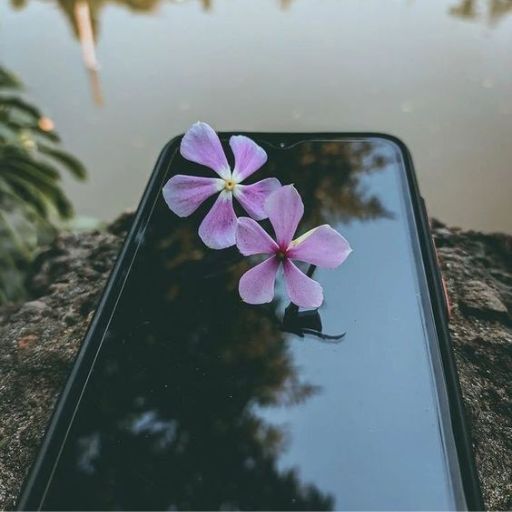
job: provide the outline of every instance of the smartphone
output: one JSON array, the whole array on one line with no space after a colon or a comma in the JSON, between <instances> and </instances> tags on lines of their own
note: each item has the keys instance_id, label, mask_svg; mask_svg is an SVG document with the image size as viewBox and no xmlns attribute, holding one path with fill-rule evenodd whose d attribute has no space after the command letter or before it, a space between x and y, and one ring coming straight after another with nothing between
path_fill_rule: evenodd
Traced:
<instances>
[{"instance_id":1,"label":"smartphone","mask_svg":"<svg viewBox=\"0 0 512 512\"><path fill-rule=\"evenodd\" d=\"M324 301L320 308L305 310L292 306L279 284L273 301L260 307L244 303L237 292L238 280L250 264L234 247L216 251L207 248L197 235L200 221L211 205L207 200L195 214L183 219L171 213L162 196L162 186L175 174L209 173L180 155L180 137L168 143L161 153L123 247L51 421L39 455L24 486L18 509L65 510L217 510L428 510L483 509L447 326L447 310L425 210L407 149L398 139L382 134L333 134L245 133L267 152L268 161L258 172L258 179L274 177L299 189L306 209L298 230L327 223L349 240L354 253L337 270L315 269L315 279L323 285ZM221 140L229 159L229 133L222 133Z\"/></svg>"}]
</instances>

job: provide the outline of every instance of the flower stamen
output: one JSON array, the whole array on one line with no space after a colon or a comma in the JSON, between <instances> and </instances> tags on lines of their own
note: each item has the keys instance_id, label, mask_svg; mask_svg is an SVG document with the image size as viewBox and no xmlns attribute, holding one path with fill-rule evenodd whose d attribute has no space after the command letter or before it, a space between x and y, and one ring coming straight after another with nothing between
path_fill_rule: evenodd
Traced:
<instances>
[{"instance_id":1,"label":"flower stamen","mask_svg":"<svg viewBox=\"0 0 512 512\"><path fill-rule=\"evenodd\" d=\"M225 179L224 188L225 190L229 191L233 191L236 185L236 181L230 178L231 179Z\"/></svg>"},{"instance_id":2,"label":"flower stamen","mask_svg":"<svg viewBox=\"0 0 512 512\"><path fill-rule=\"evenodd\" d=\"M276 252L276 256L279 261L284 261L286 258L286 250L280 249Z\"/></svg>"}]
</instances>

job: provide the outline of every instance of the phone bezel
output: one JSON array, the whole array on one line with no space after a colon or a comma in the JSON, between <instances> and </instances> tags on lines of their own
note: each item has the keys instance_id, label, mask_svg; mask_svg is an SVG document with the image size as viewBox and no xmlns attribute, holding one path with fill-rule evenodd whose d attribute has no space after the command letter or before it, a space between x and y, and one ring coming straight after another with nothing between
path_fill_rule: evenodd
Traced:
<instances>
[{"instance_id":1,"label":"phone bezel","mask_svg":"<svg viewBox=\"0 0 512 512\"><path fill-rule=\"evenodd\" d=\"M136 235L148 219L172 158L179 147L182 135L174 138L166 144L160 154L137 209L133 222L112 270L93 318L88 328L61 394L56 404L38 454L24 483L17 505L17 510L39 510L42 504L60 453L104 337L95 334L105 332L138 248ZM271 144L285 146L316 140L380 139L391 142L397 146L402 156L423 258L438 338L450 411L450 419L455 441L466 502L469 510L483 510L484 506L473 454L469 426L466 420L463 401L448 326L448 310L427 214L419 189L410 152L400 139L388 134L356 132L350 133L291 133L235 132L256 139L260 139ZM226 139L234 132L223 132L218 135Z\"/></svg>"}]
</instances>

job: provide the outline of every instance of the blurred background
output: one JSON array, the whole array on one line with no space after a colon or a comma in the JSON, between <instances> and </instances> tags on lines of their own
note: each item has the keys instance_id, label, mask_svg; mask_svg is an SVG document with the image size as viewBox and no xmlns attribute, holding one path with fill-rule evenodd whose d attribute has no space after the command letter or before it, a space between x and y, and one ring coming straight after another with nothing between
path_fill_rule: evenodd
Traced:
<instances>
[{"instance_id":1,"label":"blurred background","mask_svg":"<svg viewBox=\"0 0 512 512\"><path fill-rule=\"evenodd\" d=\"M399 136L410 148L430 214L449 224L471 229L512 233L512 0L11 0L0 3L0 235L0 300L12 300L22 295L23 269L42 243L46 243L63 224L80 230L114 218L122 211L136 206L162 145L200 118L220 130L289 131L379 131Z\"/></svg>"}]
</instances>

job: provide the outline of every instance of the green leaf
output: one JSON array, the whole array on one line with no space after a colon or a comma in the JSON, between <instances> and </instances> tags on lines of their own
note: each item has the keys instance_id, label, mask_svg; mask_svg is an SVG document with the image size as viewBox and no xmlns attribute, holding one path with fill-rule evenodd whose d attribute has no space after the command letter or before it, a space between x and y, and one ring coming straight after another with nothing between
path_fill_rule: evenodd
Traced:
<instances>
[{"instance_id":1,"label":"green leaf","mask_svg":"<svg viewBox=\"0 0 512 512\"><path fill-rule=\"evenodd\" d=\"M34 120L39 121L42 115L38 108L32 105L25 101L21 98L16 96L6 96L0 95L0 109L5 109L9 108L15 111L19 111L27 115Z\"/></svg>"},{"instance_id":2,"label":"green leaf","mask_svg":"<svg viewBox=\"0 0 512 512\"><path fill-rule=\"evenodd\" d=\"M0 66L0 88L22 89L22 85L18 78L12 73Z\"/></svg>"},{"instance_id":3,"label":"green leaf","mask_svg":"<svg viewBox=\"0 0 512 512\"><path fill-rule=\"evenodd\" d=\"M62 188L61 177L66 172L77 179L84 180L87 173L80 161L59 146L60 140L58 134L53 130L47 130L41 123L42 111L19 94L23 86L16 76L0 66L0 247L0 303L20 297L23 290L23 272L36 249L38 237L53 232L61 219L69 219L73 214L73 208Z\"/></svg>"},{"instance_id":4,"label":"green leaf","mask_svg":"<svg viewBox=\"0 0 512 512\"><path fill-rule=\"evenodd\" d=\"M85 180L87 176L87 173L84 166L82 164L78 159L66 152L56 148L53 148L42 144L38 147L40 151L58 161L70 171L77 179L81 180Z\"/></svg>"}]
</instances>

